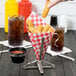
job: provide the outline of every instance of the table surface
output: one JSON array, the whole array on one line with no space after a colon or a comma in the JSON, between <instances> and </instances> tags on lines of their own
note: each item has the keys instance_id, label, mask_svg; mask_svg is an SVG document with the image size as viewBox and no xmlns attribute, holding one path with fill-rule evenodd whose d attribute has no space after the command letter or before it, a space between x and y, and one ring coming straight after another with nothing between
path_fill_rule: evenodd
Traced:
<instances>
[{"instance_id":1,"label":"table surface","mask_svg":"<svg viewBox=\"0 0 76 76\"><path fill-rule=\"evenodd\" d=\"M6 53L0 54L0 76L41 76L40 72L39 72L38 68L32 69L23 69L23 65L28 63L28 62L32 61L36 59L35 56L32 46L30 49L29 47L26 51L25 61L24 62L20 64L16 64L12 62L10 57L8 53ZM52 69L48 68L46 69L45 67L44 72L43 76L76 76L76 61L74 62L71 61L63 58L61 57L55 56L57 57L52 57L51 55L47 54L45 54L45 58L44 58L45 60L50 62L54 64L55 64L55 68L54 69L50 68ZM69 30L65 35L64 38L64 46L69 48L74 52L67 54L65 55L67 55L75 58L76 60L76 31ZM7 40L8 38L7 34L5 33L3 28L0 28L0 41ZM2 45L0 45L0 51L4 50L9 49L9 48ZM24 34L24 39L28 41L29 41L28 34ZM36 66L36 64L32 64L30 65L29 66L29 67Z\"/></svg>"}]
</instances>

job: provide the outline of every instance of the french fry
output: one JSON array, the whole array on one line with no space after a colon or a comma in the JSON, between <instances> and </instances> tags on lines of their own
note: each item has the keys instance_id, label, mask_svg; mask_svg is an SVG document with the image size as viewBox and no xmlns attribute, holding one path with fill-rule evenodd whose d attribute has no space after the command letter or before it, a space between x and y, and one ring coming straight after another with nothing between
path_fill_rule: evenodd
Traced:
<instances>
[{"instance_id":1,"label":"french fry","mask_svg":"<svg viewBox=\"0 0 76 76\"><path fill-rule=\"evenodd\" d=\"M54 30L51 26L50 28L50 24L49 26L48 24L43 27L43 25L38 25L37 29L36 27L35 29L34 25L30 19L27 19L26 22L28 30L32 33L36 33L49 32L54 32Z\"/></svg>"},{"instance_id":2,"label":"french fry","mask_svg":"<svg viewBox=\"0 0 76 76\"><path fill-rule=\"evenodd\" d=\"M38 25L37 30L40 32L42 32L43 28L44 28L43 25Z\"/></svg>"},{"instance_id":3,"label":"french fry","mask_svg":"<svg viewBox=\"0 0 76 76\"><path fill-rule=\"evenodd\" d=\"M48 25L46 25L43 30L42 32L47 32L49 30L50 26Z\"/></svg>"},{"instance_id":4,"label":"french fry","mask_svg":"<svg viewBox=\"0 0 76 76\"><path fill-rule=\"evenodd\" d=\"M47 16L50 9L48 6L49 3L50 5L50 1L47 1L42 13L42 17L45 18Z\"/></svg>"},{"instance_id":5,"label":"french fry","mask_svg":"<svg viewBox=\"0 0 76 76\"><path fill-rule=\"evenodd\" d=\"M30 26L27 27L30 32L33 33L34 33L35 28Z\"/></svg>"},{"instance_id":6,"label":"french fry","mask_svg":"<svg viewBox=\"0 0 76 76\"><path fill-rule=\"evenodd\" d=\"M48 30L50 32L54 32L54 30L51 26Z\"/></svg>"},{"instance_id":7,"label":"french fry","mask_svg":"<svg viewBox=\"0 0 76 76\"><path fill-rule=\"evenodd\" d=\"M35 27L34 26L34 25L30 19L27 19L26 22L27 26Z\"/></svg>"},{"instance_id":8,"label":"french fry","mask_svg":"<svg viewBox=\"0 0 76 76\"><path fill-rule=\"evenodd\" d=\"M38 28L35 28L34 31L34 33L42 33L36 29Z\"/></svg>"}]
</instances>

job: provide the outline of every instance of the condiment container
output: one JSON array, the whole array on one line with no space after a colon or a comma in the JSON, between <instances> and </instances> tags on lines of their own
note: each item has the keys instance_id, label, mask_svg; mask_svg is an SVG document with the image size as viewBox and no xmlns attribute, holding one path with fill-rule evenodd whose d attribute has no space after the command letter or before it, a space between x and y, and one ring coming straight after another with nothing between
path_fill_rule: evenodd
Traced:
<instances>
[{"instance_id":1,"label":"condiment container","mask_svg":"<svg viewBox=\"0 0 76 76\"><path fill-rule=\"evenodd\" d=\"M18 16L18 4L17 0L4 0L6 1L5 4L5 32L8 33L8 15L10 17L15 15Z\"/></svg>"},{"instance_id":2,"label":"condiment container","mask_svg":"<svg viewBox=\"0 0 76 76\"><path fill-rule=\"evenodd\" d=\"M30 0L21 0L21 2L19 2L19 12L18 10L19 15L21 15L25 17L24 26L24 32L27 32L26 25L26 20L27 18L30 14L32 10L32 6L31 2L28 1Z\"/></svg>"},{"instance_id":3,"label":"condiment container","mask_svg":"<svg viewBox=\"0 0 76 76\"><path fill-rule=\"evenodd\" d=\"M20 63L24 62L25 59L26 49L22 47L17 47L13 48L10 48L9 50L9 54L11 57L12 62L16 63Z\"/></svg>"},{"instance_id":4,"label":"condiment container","mask_svg":"<svg viewBox=\"0 0 76 76\"><path fill-rule=\"evenodd\" d=\"M56 27L58 24L58 19L56 15L51 15L50 21L50 25L54 27Z\"/></svg>"}]
</instances>

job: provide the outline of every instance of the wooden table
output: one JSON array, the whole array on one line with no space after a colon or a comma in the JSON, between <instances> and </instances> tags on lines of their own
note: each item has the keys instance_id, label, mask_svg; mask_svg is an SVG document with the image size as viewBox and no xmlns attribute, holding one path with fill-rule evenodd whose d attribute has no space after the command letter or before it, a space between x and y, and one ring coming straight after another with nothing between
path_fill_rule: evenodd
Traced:
<instances>
[{"instance_id":1,"label":"wooden table","mask_svg":"<svg viewBox=\"0 0 76 76\"><path fill-rule=\"evenodd\" d=\"M27 62L35 60L35 56L34 53L33 48L28 48L26 52L25 61L25 62L20 64L16 64L12 62L10 57L8 53L6 53L0 54L0 76L41 76L41 75L38 69L37 68L35 69L29 69L25 70L23 69L23 65L29 63ZM44 73L43 76L76 76L76 61L74 62L71 61L57 56L56 57L52 57L51 55L46 54L44 59L54 64L55 64L56 68L55 66L55 69L44 69ZM72 49L73 52L66 55L74 57L76 60L76 31L70 31L72 30L68 31L65 35L64 42L64 46L68 47L68 48ZM4 29L2 28L0 28L0 41L7 40L8 38L7 34L5 32L4 34ZM9 49L9 48L2 45L0 45L0 51L7 49ZM28 41L29 41L29 39L27 35L28 34L25 34L24 39ZM35 64L34 66L36 66Z\"/></svg>"}]
</instances>

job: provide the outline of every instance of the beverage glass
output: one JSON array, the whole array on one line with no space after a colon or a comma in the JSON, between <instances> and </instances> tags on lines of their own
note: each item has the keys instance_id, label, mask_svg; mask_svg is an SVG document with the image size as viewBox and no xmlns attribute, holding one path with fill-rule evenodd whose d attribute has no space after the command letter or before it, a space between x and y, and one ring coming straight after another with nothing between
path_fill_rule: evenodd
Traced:
<instances>
[{"instance_id":1,"label":"beverage glass","mask_svg":"<svg viewBox=\"0 0 76 76\"><path fill-rule=\"evenodd\" d=\"M60 27L56 27L56 29L53 35L51 42L51 50L56 51L62 51L64 44L64 29Z\"/></svg>"},{"instance_id":2,"label":"beverage glass","mask_svg":"<svg viewBox=\"0 0 76 76\"><path fill-rule=\"evenodd\" d=\"M8 25L9 23L8 28L8 41L10 45L14 46L18 46L22 44L23 43L23 39L24 27L24 17L22 16L16 17L18 16L12 16L14 17L10 17L8 20Z\"/></svg>"}]
</instances>

